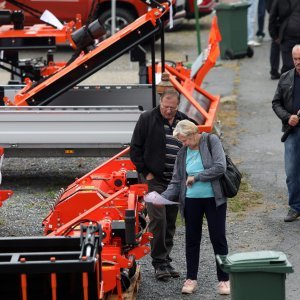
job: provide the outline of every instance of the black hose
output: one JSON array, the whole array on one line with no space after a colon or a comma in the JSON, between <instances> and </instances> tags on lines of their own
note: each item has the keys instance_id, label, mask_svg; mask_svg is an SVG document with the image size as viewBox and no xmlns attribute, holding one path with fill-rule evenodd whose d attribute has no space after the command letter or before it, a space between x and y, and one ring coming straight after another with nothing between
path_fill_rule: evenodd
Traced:
<instances>
[{"instance_id":1,"label":"black hose","mask_svg":"<svg viewBox=\"0 0 300 300\"><path fill-rule=\"evenodd\" d=\"M19 7L20 9L25 11L36 18L39 19L42 14L42 12L38 10L16 0L5 0L15 6Z\"/></svg>"}]
</instances>

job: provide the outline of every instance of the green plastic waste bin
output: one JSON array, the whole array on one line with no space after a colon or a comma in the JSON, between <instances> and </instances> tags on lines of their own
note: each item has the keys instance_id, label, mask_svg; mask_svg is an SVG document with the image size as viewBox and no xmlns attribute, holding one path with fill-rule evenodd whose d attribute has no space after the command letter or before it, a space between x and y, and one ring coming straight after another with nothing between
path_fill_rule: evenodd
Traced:
<instances>
[{"instance_id":1,"label":"green plastic waste bin","mask_svg":"<svg viewBox=\"0 0 300 300\"><path fill-rule=\"evenodd\" d=\"M253 56L254 52L252 47L248 46L248 42L247 19L247 11L250 4L246 1L240 1L242 2L228 3L220 3L215 7L218 19L218 23L222 39L220 43L221 57L223 59L230 59L241 58L246 56L251 57Z\"/></svg>"},{"instance_id":2,"label":"green plastic waste bin","mask_svg":"<svg viewBox=\"0 0 300 300\"><path fill-rule=\"evenodd\" d=\"M216 255L216 257L221 269L230 274L231 300L285 300L285 285L286 273L292 273L293 269L286 256L283 252L273 251L258 251L254 252L250 252L238 253L225 256Z\"/></svg>"}]
</instances>

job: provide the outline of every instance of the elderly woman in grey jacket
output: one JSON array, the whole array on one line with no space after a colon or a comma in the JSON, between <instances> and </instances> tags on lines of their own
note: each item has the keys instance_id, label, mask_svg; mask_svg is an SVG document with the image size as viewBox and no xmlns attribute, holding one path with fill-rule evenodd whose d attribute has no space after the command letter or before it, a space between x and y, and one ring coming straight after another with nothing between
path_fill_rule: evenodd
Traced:
<instances>
[{"instance_id":1,"label":"elderly woman in grey jacket","mask_svg":"<svg viewBox=\"0 0 300 300\"><path fill-rule=\"evenodd\" d=\"M206 216L210 238L215 254L224 255L228 255L228 249L225 230L227 201L223 194L220 184L219 179L225 172L226 166L225 154L221 142L215 134L199 133L198 127L193 123L187 120L183 120L178 123L173 133L176 138L183 143L183 146L177 155L172 179L167 189L161 195L167 199L175 201L179 198L180 204L180 211L185 220L186 246L186 255L187 275L181 292L185 294L190 294L197 290L198 286L197 281L197 277L199 264L203 217ZM221 270L217 263L218 290L219 294L230 294L229 275ZM208 139L212 147L208 148Z\"/></svg>"}]
</instances>

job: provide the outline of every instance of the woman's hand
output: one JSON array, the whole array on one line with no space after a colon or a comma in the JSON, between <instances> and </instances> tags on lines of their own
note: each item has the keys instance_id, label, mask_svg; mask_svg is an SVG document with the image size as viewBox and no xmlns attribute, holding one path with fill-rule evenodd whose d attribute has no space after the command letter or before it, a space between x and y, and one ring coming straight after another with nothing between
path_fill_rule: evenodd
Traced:
<instances>
[{"instance_id":1,"label":"woman's hand","mask_svg":"<svg viewBox=\"0 0 300 300\"><path fill-rule=\"evenodd\" d=\"M188 176L188 177L186 181L186 185L187 187L191 187L194 183L195 181L194 176Z\"/></svg>"}]
</instances>

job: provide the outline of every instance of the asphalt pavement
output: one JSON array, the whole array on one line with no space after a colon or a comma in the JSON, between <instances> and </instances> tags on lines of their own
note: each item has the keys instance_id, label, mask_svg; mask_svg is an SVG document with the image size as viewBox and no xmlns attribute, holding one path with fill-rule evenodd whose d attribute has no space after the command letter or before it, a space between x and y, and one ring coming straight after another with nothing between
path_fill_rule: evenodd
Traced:
<instances>
[{"instance_id":1,"label":"asphalt pavement","mask_svg":"<svg viewBox=\"0 0 300 300\"><path fill-rule=\"evenodd\" d=\"M257 241L253 240L253 250L272 250L285 252L294 269L294 273L287 276L286 285L286 299L291 300L299 299L300 291L300 250L299 234L300 230L300 219L291 223L284 223L283 219L288 209L287 191L285 181L284 162L283 164L284 146L280 141L281 134L281 123L271 108L271 103L278 81L270 80L269 69L269 58L270 40L266 39L260 47L254 48L254 57L224 62L220 61L220 66L212 70L206 78L207 89L223 96L230 96L230 90L237 95L238 121L237 131L238 135L237 144L230 146L230 152L233 157L241 162L240 169L249 176L249 181L253 189L262 193L263 197L263 209L259 210L249 211L249 215L254 214L261 227L255 234ZM246 251L252 250L250 245Z\"/></svg>"}]
</instances>

